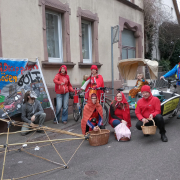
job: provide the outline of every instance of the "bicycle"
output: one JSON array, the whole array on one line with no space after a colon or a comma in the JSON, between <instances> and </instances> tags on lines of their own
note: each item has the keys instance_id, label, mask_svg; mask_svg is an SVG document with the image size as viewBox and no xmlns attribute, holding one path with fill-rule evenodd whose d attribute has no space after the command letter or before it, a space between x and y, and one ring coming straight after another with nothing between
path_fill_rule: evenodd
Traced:
<instances>
[{"instance_id":1,"label":"bicycle","mask_svg":"<svg viewBox=\"0 0 180 180\"><path fill-rule=\"evenodd\" d=\"M81 116L82 119L82 111L85 104L83 103L85 102L84 99L84 95L79 93L83 93L81 89L79 88L72 88L76 91L73 92L75 93L73 97L73 117L76 122L78 121ZM83 100L80 104L80 98L82 99L83 97Z\"/></svg>"}]
</instances>

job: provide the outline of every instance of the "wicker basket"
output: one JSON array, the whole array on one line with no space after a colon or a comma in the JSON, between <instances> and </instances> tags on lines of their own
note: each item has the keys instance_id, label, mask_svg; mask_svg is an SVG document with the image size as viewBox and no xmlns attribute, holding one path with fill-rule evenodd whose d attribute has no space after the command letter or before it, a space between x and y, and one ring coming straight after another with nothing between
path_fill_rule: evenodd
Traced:
<instances>
[{"instance_id":1,"label":"wicker basket","mask_svg":"<svg viewBox=\"0 0 180 180\"><path fill-rule=\"evenodd\" d=\"M92 146L99 146L107 144L109 139L110 131L106 129L99 129L99 131L91 131L87 132L90 134L89 140L89 144Z\"/></svg>"},{"instance_id":2,"label":"wicker basket","mask_svg":"<svg viewBox=\"0 0 180 180\"><path fill-rule=\"evenodd\" d=\"M144 124L143 122L143 126L141 126L143 133L143 134L147 135L145 134L151 135L156 134L156 130L157 126L156 127L155 123L153 119L148 119L153 121L153 126L144 126Z\"/></svg>"}]
</instances>

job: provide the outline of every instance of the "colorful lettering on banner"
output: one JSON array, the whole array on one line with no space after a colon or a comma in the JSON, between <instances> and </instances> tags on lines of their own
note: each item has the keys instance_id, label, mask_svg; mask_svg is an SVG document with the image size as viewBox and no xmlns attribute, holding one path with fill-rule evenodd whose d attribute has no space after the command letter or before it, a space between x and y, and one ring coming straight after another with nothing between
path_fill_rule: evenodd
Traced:
<instances>
[{"instance_id":1,"label":"colorful lettering on banner","mask_svg":"<svg viewBox=\"0 0 180 180\"><path fill-rule=\"evenodd\" d=\"M34 90L37 95L37 99L40 101L43 108L48 108L51 106L50 105L47 94L45 90L40 71L37 64L35 62L31 62L26 59L19 59L21 60L13 59L0 59L0 117L5 118L8 114L10 117L21 112L21 108L23 103L24 94L29 90Z\"/></svg>"}]
</instances>

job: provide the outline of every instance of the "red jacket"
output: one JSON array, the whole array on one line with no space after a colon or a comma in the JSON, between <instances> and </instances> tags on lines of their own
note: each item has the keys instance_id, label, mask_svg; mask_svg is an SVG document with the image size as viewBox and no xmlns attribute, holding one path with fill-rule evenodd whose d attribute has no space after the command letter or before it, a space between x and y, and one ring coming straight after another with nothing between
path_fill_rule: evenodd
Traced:
<instances>
[{"instance_id":1,"label":"red jacket","mask_svg":"<svg viewBox=\"0 0 180 180\"><path fill-rule=\"evenodd\" d=\"M70 82L69 76L67 74L67 67L64 65L62 65L59 70L59 73L57 74L56 75L53 81L54 81L55 85L55 90L56 94L66 94L68 92L72 92L74 91ZM63 67L65 68L65 72L64 76L61 72L61 68ZM64 83L63 85L61 84Z\"/></svg>"},{"instance_id":2,"label":"red jacket","mask_svg":"<svg viewBox=\"0 0 180 180\"><path fill-rule=\"evenodd\" d=\"M149 118L149 115L152 114L154 118L157 114L161 114L161 105L160 100L156 97L152 96L151 92L150 95L148 99L143 98L141 99L137 102L137 106L135 110L135 113L138 119L141 120L144 118Z\"/></svg>"},{"instance_id":3,"label":"red jacket","mask_svg":"<svg viewBox=\"0 0 180 180\"><path fill-rule=\"evenodd\" d=\"M88 120L91 119L91 118L94 113L95 108L96 110L99 114L101 117L102 119L103 117L103 111L102 107L99 103L99 101L96 102L96 104L93 104L91 98L89 98L86 105L84 107L83 113L83 117L81 121L81 125L82 133L83 134L85 135L86 131L86 125Z\"/></svg>"},{"instance_id":4,"label":"red jacket","mask_svg":"<svg viewBox=\"0 0 180 180\"><path fill-rule=\"evenodd\" d=\"M115 115L121 119L126 121L127 123L127 127L129 128L131 127L131 123L130 112L129 105L123 93L121 91L122 97L122 101L119 101L122 103L127 105L127 107L122 108L124 109L116 108L115 112L114 110L114 115ZM112 124L115 119L114 120L111 116L110 110L109 112L109 121L108 121L110 125L114 128ZM117 99L115 96L115 101L117 101ZM112 107L112 104L111 105Z\"/></svg>"},{"instance_id":5,"label":"red jacket","mask_svg":"<svg viewBox=\"0 0 180 180\"><path fill-rule=\"evenodd\" d=\"M90 83L86 86L85 93L86 91L85 96L85 98L88 99L89 97L89 92L92 90L89 90L89 87L93 88L95 85L98 89L98 87L104 87L104 81L102 76L98 74L97 76L93 77L91 76L91 79ZM101 90L97 90L97 93L96 93L99 100L100 100L101 94L101 93L105 93ZM87 79L88 81L90 78L90 77Z\"/></svg>"}]
</instances>

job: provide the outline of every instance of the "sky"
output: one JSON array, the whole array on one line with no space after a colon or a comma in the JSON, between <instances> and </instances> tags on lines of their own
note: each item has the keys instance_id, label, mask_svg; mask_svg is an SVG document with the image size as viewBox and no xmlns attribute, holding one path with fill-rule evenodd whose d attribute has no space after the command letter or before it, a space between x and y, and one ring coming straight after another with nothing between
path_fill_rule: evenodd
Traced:
<instances>
[{"instance_id":1,"label":"sky","mask_svg":"<svg viewBox=\"0 0 180 180\"><path fill-rule=\"evenodd\" d=\"M177 0L179 9L180 11L180 0Z\"/></svg>"}]
</instances>

